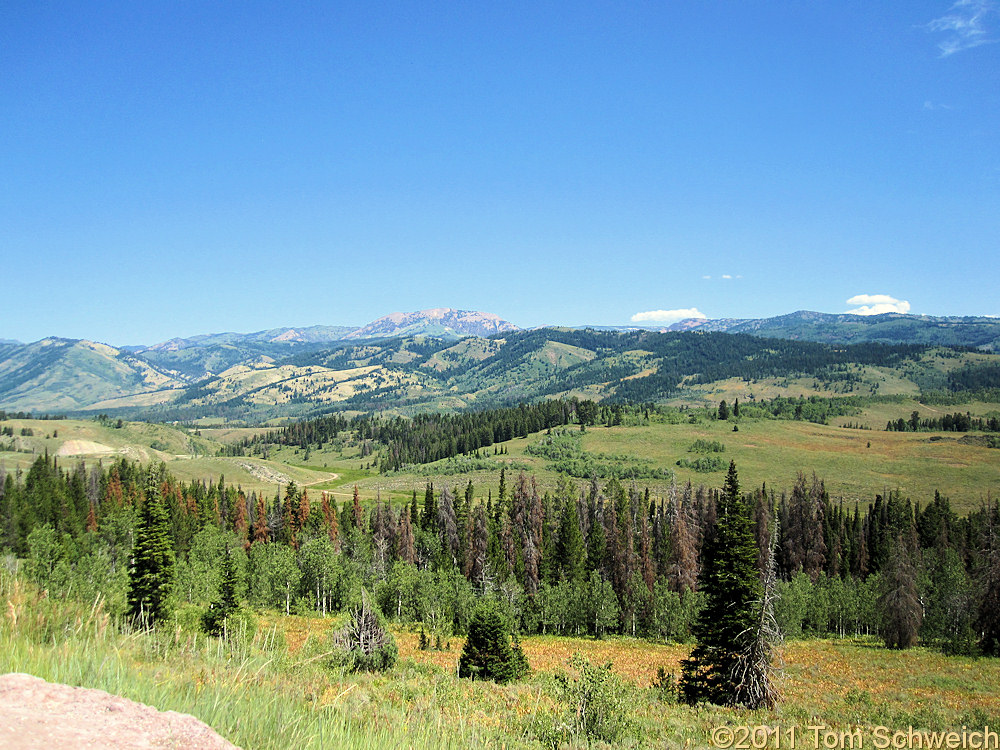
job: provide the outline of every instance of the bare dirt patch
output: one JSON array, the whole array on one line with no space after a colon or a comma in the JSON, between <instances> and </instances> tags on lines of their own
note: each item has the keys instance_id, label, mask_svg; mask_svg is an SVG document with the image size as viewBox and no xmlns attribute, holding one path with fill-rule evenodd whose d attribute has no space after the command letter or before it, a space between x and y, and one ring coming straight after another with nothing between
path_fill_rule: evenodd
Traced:
<instances>
[{"instance_id":1,"label":"bare dirt patch","mask_svg":"<svg viewBox=\"0 0 1000 750\"><path fill-rule=\"evenodd\" d=\"M56 452L56 456L102 455L116 453L115 449L109 446L89 440L71 439L63 442Z\"/></svg>"},{"instance_id":2,"label":"bare dirt patch","mask_svg":"<svg viewBox=\"0 0 1000 750\"><path fill-rule=\"evenodd\" d=\"M289 476L264 465L247 462L239 462L238 465L249 473L255 478L261 481L278 484L287 484L292 481Z\"/></svg>"},{"instance_id":3,"label":"bare dirt patch","mask_svg":"<svg viewBox=\"0 0 1000 750\"><path fill-rule=\"evenodd\" d=\"M170 711L166 712L101 691L48 682L32 675L13 673L0 676L0 748L14 750L69 748L76 750L92 750L108 748L183 748L193 750L239 750L195 717Z\"/></svg>"}]
</instances>

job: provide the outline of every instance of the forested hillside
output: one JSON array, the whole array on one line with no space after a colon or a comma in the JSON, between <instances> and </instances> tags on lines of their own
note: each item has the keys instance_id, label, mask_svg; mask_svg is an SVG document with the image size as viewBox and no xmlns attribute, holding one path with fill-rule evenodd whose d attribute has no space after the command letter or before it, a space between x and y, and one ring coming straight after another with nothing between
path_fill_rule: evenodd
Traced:
<instances>
[{"instance_id":1,"label":"forested hillside","mask_svg":"<svg viewBox=\"0 0 1000 750\"><path fill-rule=\"evenodd\" d=\"M388 410L409 415L428 410L490 409L559 396L610 402L659 402L675 399L700 401L721 381L739 381L774 396L819 393L830 395L862 395L987 387L1000 382L992 369L993 355L910 345L866 344L843 346L715 333L600 332L589 330L546 329L454 342L420 337L340 346L334 350L299 355L283 361L261 361L235 366L173 395L169 405L110 409L112 413L178 421L206 416L253 421L285 416L305 416L337 410Z\"/></svg>"},{"instance_id":2,"label":"forested hillside","mask_svg":"<svg viewBox=\"0 0 1000 750\"><path fill-rule=\"evenodd\" d=\"M686 485L660 496L618 481L577 483L563 478L553 492L540 492L530 475L501 476L499 492L482 495L472 483L457 487L427 487L402 504L356 495L343 503L289 484L273 497L245 493L230 484L176 481L161 464L144 467L120 459L107 467L63 466L44 455L23 476L7 474L0 482L1 547L25 559L27 574L52 596L90 599L102 591L115 612L124 612L127 569L143 506L153 500L165 508L170 548L176 561L175 601L202 605L218 598L227 548L235 551L240 594L256 606L300 612L338 611L357 602L362 586L371 591L386 615L399 622L419 622L440 640L465 631L476 599L489 594L499 600L522 632L578 634L626 633L664 640L686 640L699 605L701 552L717 521L718 489ZM763 570L774 532L781 596L775 613L786 635L880 633L904 648L919 639L951 651L1000 653L1000 567L1000 507L994 502L965 517L956 516L946 498L936 496L916 505L896 494L873 497L866 508L831 503L821 478L801 475L795 485L780 491L760 486L747 494Z\"/></svg>"},{"instance_id":3,"label":"forested hillside","mask_svg":"<svg viewBox=\"0 0 1000 750\"><path fill-rule=\"evenodd\" d=\"M671 400L704 400L715 384L738 380L755 386L768 397L816 392L831 395L909 393L1000 387L1000 373L993 354L969 349L932 348L926 343L827 343L716 332L603 331L550 328L526 331L502 330L504 323L485 318L476 325L502 329L488 338L423 335L358 341L329 341L332 330L289 329L250 335L223 334L168 342L154 347L119 349L89 342L51 339L27 345L5 344L0 348L0 409L77 414L94 411L121 416L173 421L212 417L257 422L276 418L310 416L335 410L384 410L412 414L426 410L489 409L558 396L613 402L661 402Z\"/></svg>"},{"instance_id":4,"label":"forested hillside","mask_svg":"<svg viewBox=\"0 0 1000 750\"><path fill-rule=\"evenodd\" d=\"M687 320L675 325L678 330L722 331L732 333L749 333L761 336L842 344L869 342L919 344L923 345L979 348L988 351L997 351L1000 346L1000 321L994 318L969 316L928 316L897 313L885 313L877 315L830 314L807 311L800 311L790 314L761 319Z\"/></svg>"}]
</instances>

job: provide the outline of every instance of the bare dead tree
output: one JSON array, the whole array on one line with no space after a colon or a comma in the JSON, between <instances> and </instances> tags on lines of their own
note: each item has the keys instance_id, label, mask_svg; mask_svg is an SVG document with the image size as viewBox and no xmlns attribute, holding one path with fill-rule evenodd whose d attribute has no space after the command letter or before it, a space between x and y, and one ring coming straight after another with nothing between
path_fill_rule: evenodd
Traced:
<instances>
[{"instance_id":1,"label":"bare dead tree","mask_svg":"<svg viewBox=\"0 0 1000 750\"><path fill-rule=\"evenodd\" d=\"M777 647L784 640L774 615L774 604L778 600L775 550L778 536L778 523L776 514L772 527L766 567L763 576L763 590L756 622L753 627L743 632L740 637L741 649L733 666L731 678L735 686L733 704L745 706L751 709L774 708L780 696L775 685Z\"/></svg>"},{"instance_id":2,"label":"bare dead tree","mask_svg":"<svg viewBox=\"0 0 1000 750\"><path fill-rule=\"evenodd\" d=\"M385 671L395 663L398 652L395 641L382 624L378 613L371 601L367 592L363 589L361 605L352 610L350 620L344 627L333 636L333 645L348 654L351 668L356 671Z\"/></svg>"}]
</instances>

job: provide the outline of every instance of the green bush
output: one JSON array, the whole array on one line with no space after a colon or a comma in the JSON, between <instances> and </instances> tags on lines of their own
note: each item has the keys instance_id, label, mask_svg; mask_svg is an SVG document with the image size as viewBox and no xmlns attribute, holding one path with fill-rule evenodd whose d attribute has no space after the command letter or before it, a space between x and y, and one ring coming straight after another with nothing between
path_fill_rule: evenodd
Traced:
<instances>
[{"instance_id":1,"label":"green bush","mask_svg":"<svg viewBox=\"0 0 1000 750\"><path fill-rule=\"evenodd\" d=\"M702 473L710 473L725 470L726 464L724 460L715 456L707 456L692 460L683 457L675 463L682 468L692 469L697 472Z\"/></svg>"},{"instance_id":2,"label":"green bush","mask_svg":"<svg viewBox=\"0 0 1000 750\"><path fill-rule=\"evenodd\" d=\"M635 731L635 723L630 711L630 706L635 700L635 689L623 681L612 669L611 662L596 666L578 652L569 659L569 666L578 672L578 677L574 679L565 673L556 676L561 700L564 705L564 723L569 726L574 736L611 743L615 743Z\"/></svg>"},{"instance_id":3,"label":"green bush","mask_svg":"<svg viewBox=\"0 0 1000 750\"><path fill-rule=\"evenodd\" d=\"M675 673L667 671L663 666L658 667L656 676L652 682L652 687L662 701L669 703L678 703L680 698L679 684Z\"/></svg>"},{"instance_id":4,"label":"green bush","mask_svg":"<svg viewBox=\"0 0 1000 750\"><path fill-rule=\"evenodd\" d=\"M398 648L394 637L386 630L381 612L371 603L367 594L363 592L361 604L352 610L350 620L343 628L335 633L333 638L334 652L330 662L332 667L342 667L355 672L383 672L392 668L398 659Z\"/></svg>"},{"instance_id":5,"label":"green bush","mask_svg":"<svg viewBox=\"0 0 1000 750\"><path fill-rule=\"evenodd\" d=\"M698 439L688 448L688 452L705 453L710 453L715 452L720 453L725 451L725 447L720 441L709 441L702 439Z\"/></svg>"},{"instance_id":6,"label":"green bush","mask_svg":"<svg viewBox=\"0 0 1000 750\"><path fill-rule=\"evenodd\" d=\"M459 661L459 676L491 680L501 683L517 680L531 669L516 637L511 643L510 628L494 599L487 599L477 605L470 619L468 636Z\"/></svg>"},{"instance_id":7,"label":"green bush","mask_svg":"<svg viewBox=\"0 0 1000 750\"><path fill-rule=\"evenodd\" d=\"M253 612L244 606L239 606L224 613L215 605L211 605L201 616L202 629L208 634L217 636L229 641L241 643L246 643L252 640L256 632L257 622Z\"/></svg>"}]
</instances>

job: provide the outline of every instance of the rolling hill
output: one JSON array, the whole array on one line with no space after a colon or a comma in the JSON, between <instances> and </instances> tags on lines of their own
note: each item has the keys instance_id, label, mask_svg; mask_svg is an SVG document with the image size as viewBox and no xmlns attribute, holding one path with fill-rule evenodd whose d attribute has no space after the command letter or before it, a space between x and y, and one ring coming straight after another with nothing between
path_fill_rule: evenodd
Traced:
<instances>
[{"instance_id":1,"label":"rolling hill","mask_svg":"<svg viewBox=\"0 0 1000 750\"><path fill-rule=\"evenodd\" d=\"M992 386L1000 377L995 354L908 345L863 344L846 346L720 333L595 332L564 329L545 329L453 342L420 336L383 341L343 342L336 349L302 354L279 362L265 358L232 366L217 375L172 393L162 404L130 403L128 398L94 407L109 413L169 420L189 420L208 416L253 422L284 417L298 417L339 410L403 413L490 408L558 396L617 401L699 403L727 398L768 398L780 395L916 395L923 391Z\"/></svg>"},{"instance_id":2,"label":"rolling hill","mask_svg":"<svg viewBox=\"0 0 1000 750\"><path fill-rule=\"evenodd\" d=\"M789 314L765 319L688 319L671 325L664 330L679 331L695 330L734 333L747 333L760 336L831 343L906 343L936 346L958 346L976 348L986 351L1000 351L1000 319L984 317L940 317L893 313L874 315L830 314L807 311L799 311Z\"/></svg>"},{"instance_id":3,"label":"rolling hill","mask_svg":"<svg viewBox=\"0 0 1000 750\"><path fill-rule=\"evenodd\" d=\"M31 344L0 346L0 408L11 410L57 412L74 411L104 400L125 394L139 399L151 393L185 387L189 383L176 372L161 368L139 356L103 344L82 340L47 338Z\"/></svg>"},{"instance_id":4,"label":"rolling hill","mask_svg":"<svg viewBox=\"0 0 1000 750\"><path fill-rule=\"evenodd\" d=\"M699 401L726 396L825 394L916 394L922 391L1000 386L1000 368L993 352L1000 321L987 318L946 319L917 316L838 316L801 312L767 320L695 321L676 325L681 331L611 330L552 328L521 330L494 315L442 308L383 317L359 329L325 326L273 329L252 334L218 334L171 340L146 348L116 348L87 341L50 338L31 344L0 344L0 410L58 413L102 413L158 419L233 418L250 421L307 415L333 410L389 410L400 413L500 406L555 396L634 401Z\"/></svg>"}]
</instances>

